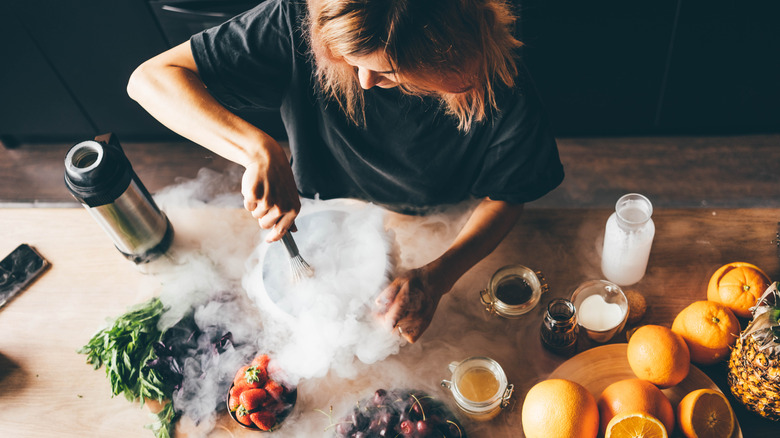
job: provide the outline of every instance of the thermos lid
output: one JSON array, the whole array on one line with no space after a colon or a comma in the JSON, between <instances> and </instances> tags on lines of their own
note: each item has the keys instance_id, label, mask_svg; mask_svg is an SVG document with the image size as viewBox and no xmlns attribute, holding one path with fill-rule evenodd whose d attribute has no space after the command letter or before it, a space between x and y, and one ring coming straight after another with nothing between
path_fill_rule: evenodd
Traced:
<instances>
[{"instance_id":1,"label":"thermos lid","mask_svg":"<svg viewBox=\"0 0 780 438\"><path fill-rule=\"evenodd\" d=\"M133 177L132 167L114 135L105 135L92 140L83 141L71 147L65 158L65 184L73 196L82 203L90 207L95 207L111 203L123 194L128 187Z\"/></svg>"}]
</instances>

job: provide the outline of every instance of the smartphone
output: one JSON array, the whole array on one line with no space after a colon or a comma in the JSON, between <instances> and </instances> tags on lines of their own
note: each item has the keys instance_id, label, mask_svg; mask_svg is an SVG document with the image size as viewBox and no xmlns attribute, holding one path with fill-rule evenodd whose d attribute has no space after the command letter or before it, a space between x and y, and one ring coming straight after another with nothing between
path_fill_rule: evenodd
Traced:
<instances>
[{"instance_id":1,"label":"smartphone","mask_svg":"<svg viewBox=\"0 0 780 438\"><path fill-rule=\"evenodd\" d=\"M28 244L21 244L3 259L0 263L0 308L4 306L9 301L42 274L51 265L40 253Z\"/></svg>"}]
</instances>

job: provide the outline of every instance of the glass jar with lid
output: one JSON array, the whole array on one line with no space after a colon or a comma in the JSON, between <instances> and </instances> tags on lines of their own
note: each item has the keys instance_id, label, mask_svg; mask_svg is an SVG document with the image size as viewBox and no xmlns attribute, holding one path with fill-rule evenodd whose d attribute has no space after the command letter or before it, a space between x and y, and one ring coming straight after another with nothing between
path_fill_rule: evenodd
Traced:
<instances>
[{"instance_id":1,"label":"glass jar with lid","mask_svg":"<svg viewBox=\"0 0 780 438\"><path fill-rule=\"evenodd\" d=\"M538 303L542 295L548 291L546 281L541 271L534 271L527 267L520 265L507 265L496 271L489 280L487 287L480 292L480 298L487 311L505 318L513 319L518 318L532 310Z\"/></svg>"},{"instance_id":2,"label":"glass jar with lid","mask_svg":"<svg viewBox=\"0 0 780 438\"><path fill-rule=\"evenodd\" d=\"M467 415L476 421L486 421L495 418L509 403L514 387L508 380L501 366L493 359L486 357L471 357L460 362L453 362L448 366L452 374L451 380L442 380L441 385L451 391L458 407Z\"/></svg>"}]
</instances>

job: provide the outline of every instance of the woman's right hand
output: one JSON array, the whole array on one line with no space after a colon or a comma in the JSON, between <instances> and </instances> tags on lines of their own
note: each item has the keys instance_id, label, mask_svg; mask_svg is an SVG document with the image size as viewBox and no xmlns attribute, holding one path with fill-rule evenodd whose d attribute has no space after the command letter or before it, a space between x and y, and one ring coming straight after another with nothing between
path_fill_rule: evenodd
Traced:
<instances>
[{"instance_id":1,"label":"woman's right hand","mask_svg":"<svg viewBox=\"0 0 780 438\"><path fill-rule=\"evenodd\" d=\"M128 94L164 125L183 136L244 167L245 171L242 182L242 192L245 207L250 211L263 229L272 229L265 240L276 241L292 227L301 205L293 175L287 155L278 143L264 132L222 106L208 91L200 78L189 40L146 61L134 71L128 84Z\"/></svg>"},{"instance_id":2,"label":"woman's right hand","mask_svg":"<svg viewBox=\"0 0 780 438\"><path fill-rule=\"evenodd\" d=\"M297 188L289 161L281 146L269 136L260 150L265 151L263 155L246 163L243 177L241 190L244 198L244 205L258 221L261 228L271 230L266 237L266 241L271 242L279 240L289 230L295 231L294 221L300 211L301 205Z\"/></svg>"}]
</instances>

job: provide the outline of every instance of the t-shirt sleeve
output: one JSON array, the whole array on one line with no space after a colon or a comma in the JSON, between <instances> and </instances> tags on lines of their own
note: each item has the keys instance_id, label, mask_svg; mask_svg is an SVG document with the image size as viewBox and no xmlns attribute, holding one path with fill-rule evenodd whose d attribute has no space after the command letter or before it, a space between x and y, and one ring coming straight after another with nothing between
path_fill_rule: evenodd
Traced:
<instances>
[{"instance_id":1,"label":"t-shirt sleeve","mask_svg":"<svg viewBox=\"0 0 780 438\"><path fill-rule=\"evenodd\" d=\"M526 203L540 198L555 188L563 181L564 173L553 131L527 71L523 68L517 78L515 88L502 98L501 112L493 121L491 140L480 172L472 188L472 195L479 198L484 197L514 203Z\"/></svg>"},{"instance_id":2,"label":"t-shirt sleeve","mask_svg":"<svg viewBox=\"0 0 780 438\"><path fill-rule=\"evenodd\" d=\"M294 29L289 2L285 0L268 0L222 24L194 35L190 39L192 51L201 79L211 94L224 105L234 110L252 108L271 110L278 109L285 91L289 84L290 76Z\"/></svg>"}]
</instances>

